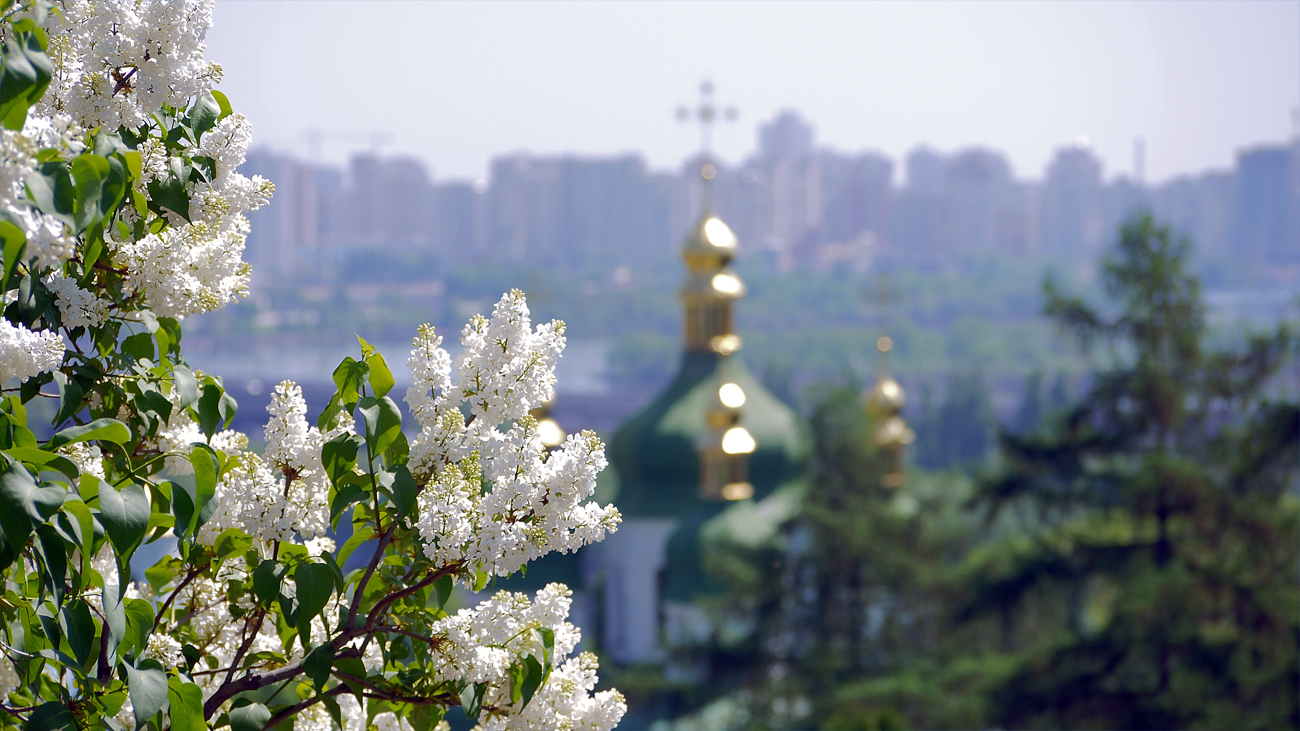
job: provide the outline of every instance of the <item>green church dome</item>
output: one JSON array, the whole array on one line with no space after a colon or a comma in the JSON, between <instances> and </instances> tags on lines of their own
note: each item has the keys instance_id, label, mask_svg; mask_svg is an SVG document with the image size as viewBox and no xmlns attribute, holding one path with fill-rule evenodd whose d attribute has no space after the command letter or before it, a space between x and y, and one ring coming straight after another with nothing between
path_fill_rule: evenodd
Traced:
<instances>
[{"instance_id":1,"label":"green church dome","mask_svg":"<svg viewBox=\"0 0 1300 731\"><path fill-rule=\"evenodd\" d=\"M610 445L610 459L619 477L619 490L613 498L624 518L643 517L687 518L707 505L724 505L704 500L700 494L701 469L697 446L710 435L709 412L721 384L735 383L746 395L738 424L750 433L756 446L747 457L747 472L757 500L800 473L808 449L796 413L763 387L737 356L705 351L685 351L675 380L647 407L619 428Z\"/></svg>"}]
</instances>

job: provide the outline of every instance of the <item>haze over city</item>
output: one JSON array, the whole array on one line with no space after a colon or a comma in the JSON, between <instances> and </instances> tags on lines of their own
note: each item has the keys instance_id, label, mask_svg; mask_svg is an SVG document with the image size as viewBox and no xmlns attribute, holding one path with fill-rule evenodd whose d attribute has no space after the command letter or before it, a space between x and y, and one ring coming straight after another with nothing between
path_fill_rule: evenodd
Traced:
<instances>
[{"instance_id":1,"label":"haze over city","mask_svg":"<svg viewBox=\"0 0 1300 731\"><path fill-rule=\"evenodd\" d=\"M1090 139L1109 177L1132 173L1134 139L1145 138L1147 181L1230 166L1239 148L1289 138L1300 98L1300 2L1112 3L386 3L222 2L207 40L208 55L226 68L223 90L254 124L258 144L336 164L358 149L413 154L431 166L436 177L485 180L489 158L511 151L597 155L636 152L657 169L674 168L699 145L696 129L674 121L673 109L693 102L702 77L715 81L719 103L739 108L739 121L718 129L715 148L723 161L737 163L755 149L754 127L785 108L797 108L815 125L819 144L846 151L876 150L898 160L920 143L945 151L979 144L1006 152L1017 178L1040 178L1055 149L1082 136Z\"/></svg>"}]
</instances>

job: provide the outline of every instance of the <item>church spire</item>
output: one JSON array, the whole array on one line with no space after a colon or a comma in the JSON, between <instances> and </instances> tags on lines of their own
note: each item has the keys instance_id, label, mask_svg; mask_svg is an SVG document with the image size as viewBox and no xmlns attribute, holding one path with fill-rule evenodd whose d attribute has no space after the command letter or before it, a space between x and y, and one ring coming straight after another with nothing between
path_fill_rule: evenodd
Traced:
<instances>
[{"instance_id":1,"label":"church spire","mask_svg":"<svg viewBox=\"0 0 1300 731\"><path fill-rule=\"evenodd\" d=\"M712 203L712 184L717 175L717 168L711 156L712 126L720 116L732 121L736 116L735 108L720 110L712 98L713 84L706 80L700 86L701 100L697 108L680 107L677 113L679 120L697 120L701 131L700 176L702 182L700 208L703 214L683 246L682 255L688 270L688 279L681 292L685 313L685 347L688 352L714 352L726 356L738 350L743 343L735 331L731 304L745 294L745 285L729 265L735 255L738 242L736 236L714 211Z\"/></svg>"}]
</instances>

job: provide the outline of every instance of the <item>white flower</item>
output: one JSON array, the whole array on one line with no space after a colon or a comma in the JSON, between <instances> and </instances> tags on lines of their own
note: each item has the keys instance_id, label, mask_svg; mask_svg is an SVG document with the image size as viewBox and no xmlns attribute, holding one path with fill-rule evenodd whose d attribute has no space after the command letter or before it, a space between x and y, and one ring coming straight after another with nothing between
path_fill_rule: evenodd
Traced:
<instances>
[{"instance_id":1,"label":"white flower","mask_svg":"<svg viewBox=\"0 0 1300 731\"><path fill-rule=\"evenodd\" d=\"M53 272L44 278L45 285L55 296L63 326L69 329L79 327L96 327L102 324L109 315L110 303L94 293L81 288L76 281L65 277L60 272Z\"/></svg>"},{"instance_id":2,"label":"white flower","mask_svg":"<svg viewBox=\"0 0 1300 731\"><path fill-rule=\"evenodd\" d=\"M19 324L14 324L0 317L0 382L16 379L21 381L44 372L58 368L62 362L65 350L63 339L58 333L46 330L34 332Z\"/></svg>"},{"instance_id":3,"label":"white flower","mask_svg":"<svg viewBox=\"0 0 1300 731\"><path fill-rule=\"evenodd\" d=\"M165 667L177 667L182 657L182 645L176 640L170 636L162 633L152 633L149 637L142 656L156 660Z\"/></svg>"},{"instance_id":4,"label":"white flower","mask_svg":"<svg viewBox=\"0 0 1300 731\"><path fill-rule=\"evenodd\" d=\"M212 2L104 0L93 2L82 0L59 3L59 14L53 14L48 26L54 78L44 98L34 111L38 113L65 112L86 127L139 128L164 106L185 107L194 96L210 89L220 76L220 69L203 60L203 41L212 19Z\"/></svg>"},{"instance_id":5,"label":"white flower","mask_svg":"<svg viewBox=\"0 0 1300 731\"><path fill-rule=\"evenodd\" d=\"M105 479L102 450L98 447L85 442L76 442L59 448L60 452L72 459L81 474L90 474L101 479Z\"/></svg>"},{"instance_id":6,"label":"white flower","mask_svg":"<svg viewBox=\"0 0 1300 731\"><path fill-rule=\"evenodd\" d=\"M306 422L306 406L300 388L291 381L284 381L276 387L267 411L272 415L265 429L267 443L264 456L243 452L232 457L231 465L217 488L218 508L200 532L200 539L210 543L225 529L235 526L264 541L309 540L325 534L329 521L329 482L321 462L321 449L325 440L352 427L351 417L345 417L333 431L324 434Z\"/></svg>"},{"instance_id":7,"label":"white flower","mask_svg":"<svg viewBox=\"0 0 1300 731\"><path fill-rule=\"evenodd\" d=\"M0 654L0 701L7 700L9 694L16 690L21 684L21 678L18 673L17 669L7 655Z\"/></svg>"},{"instance_id":8,"label":"white flower","mask_svg":"<svg viewBox=\"0 0 1300 731\"><path fill-rule=\"evenodd\" d=\"M627 710L623 698L616 690L593 694L598 662L590 652L566 660L581 639L580 631L567 621L571 592L560 584L551 584L539 591L532 603L521 594L501 592L476 607L463 610L434 624L433 634L446 640L437 647L445 662L436 672L439 680L460 678L489 685L484 698L485 705L502 710L481 716L479 728L494 731L510 729L590 729L604 731L615 726ZM554 634L553 656L556 667L528 705L520 709L510 702L509 668L522 655L544 656L538 629L550 629Z\"/></svg>"},{"instance_id":9,"label":"white flower","mask_svg":"<svg viewBox=\"0 0 1300 731\"><path fill-rule=\"evenodd\" d=\"M491 318L475 317L463 332L464 353L452 379L450 359L431 327L420 328L408 363L413 377L405 398L422 430L411 446L409 466L421 487L417 522L427 556L439 565L465 560L497 575L509 575L529 561L556 550L570 552L615 530L621 518L616 508L582 503L594 493L596 475L607 465L602 442L591 432L570 436L561 448L547 454L529 409L553 397L555 363L564 347L563 324L555 322L532 329L524 296L517 290L502 297ZM474 420L468 427L460 409L465 402ZM514 421L504 433L501 424Z\"/></svg>"}]
</instances>

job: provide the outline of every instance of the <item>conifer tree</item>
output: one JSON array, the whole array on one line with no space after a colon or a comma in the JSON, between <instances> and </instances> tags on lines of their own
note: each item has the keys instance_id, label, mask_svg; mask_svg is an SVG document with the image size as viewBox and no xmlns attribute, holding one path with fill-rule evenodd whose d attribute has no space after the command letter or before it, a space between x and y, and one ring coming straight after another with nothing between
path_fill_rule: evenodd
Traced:
<instances>
[{"instance_id":1,"label":"conifer tree","mask_svg":"<svg viewBox=\"0 0 1300 731\"><path fill-rule=\"evenodd\" d=\"M995 514L1032 514L1031 537L977 571L963 616L1002 616L1005 631L997 681L989 693L990 723L1010 727L1115 728L1299 728L1297 645L1300 623L1295 577L1300 570L1300 503L1296 493L1300 411L1271 384L1280 367L1294 363L1296 340L1288 327L1250 338L1239 351L1211 351L1206 346L1205 314L1196 277L1187 271L1189 244L1142 214L1123 225L1116 250L1103 266L1103 284L1117 307L1099 307L1063 294L1048 282L1046 313L1082 346L1108 346L1116 365L1095 375L1087 393L1050 432L1003 436L1004 471L983 486L977 501Z\"/></svg>"}]
</instances>

